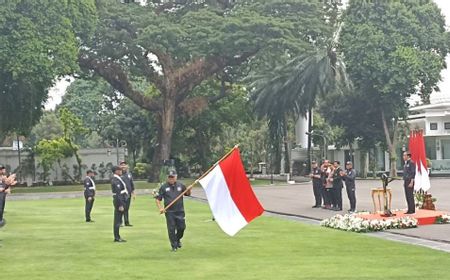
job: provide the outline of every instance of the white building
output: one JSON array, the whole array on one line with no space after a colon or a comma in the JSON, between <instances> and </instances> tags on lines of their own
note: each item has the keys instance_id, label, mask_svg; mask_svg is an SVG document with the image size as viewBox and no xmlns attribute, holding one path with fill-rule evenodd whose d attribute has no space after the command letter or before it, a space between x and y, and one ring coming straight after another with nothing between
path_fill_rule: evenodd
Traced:
<instances>
[{"instance_id":1,"label":"white building","mask_svg":"<svg viewBox=\"0 0 450 280\"><path fill-rule=\"evenodd\" d=\"M427 157L431 160L432 164L431 170L432 174L450 174L450 95L443 93L432 93L430 100L430 104L417 106L410 109L410 114L408 121L411 129L422 129L424 133Z\"/></svg>"}]
</instances>

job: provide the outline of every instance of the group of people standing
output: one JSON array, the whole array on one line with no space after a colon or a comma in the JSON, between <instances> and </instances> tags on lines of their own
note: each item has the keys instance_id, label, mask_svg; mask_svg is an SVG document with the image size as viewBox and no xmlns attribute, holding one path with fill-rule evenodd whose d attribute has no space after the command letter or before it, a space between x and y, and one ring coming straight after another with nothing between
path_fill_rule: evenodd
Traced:
<instances>
[{"instance_id":1,"label":"group of people standing","mask_svg":"<svg viewBox=\"0 0 450 280\"><path fill-rule=\"evenodd\" d=\"M135 191L134 182L132 176L128 171L128 164L123 160L119 165L112 168L113 176L111 180L111 187L113 195L114 215L113 229L114 237L114 242L126 242L126 240L122 239L119 232L123 222L125 226L132 227L129 218L129 211L132 198L135 199ZM86 222L94 222L91 218L91 213L95 199L96 186L94 180L95 172L89 169L86 173L86 177L84 180L85 213Z\"/></svg>"},{"instance_id":2,"label":"group of people standing","mask_svg":"<svg viewBox=\"0 0 450 280\"><path fill-rule=\"evenodd\" d=\"M177 173L173 170L168 173L166 182L160 186L158 193L155 198L157 206L161 214L165 214L169 239L173 253L182 247L181 239L183 238L185 227L186 229L183 199L183 195L190 195L191 191L185 187L182 183L177 182ZM126 162L122 161L119 166L112 167L113 176L111 180L111 188L113 197L114 215L113 226L114 242L127 242L120 235L120 229L123 221L125 226L131 227L129 216L129 211L132 198L136 198L134 182L132 175L128 171L128 166ZM84 182L85 212L86 222L94 222L91 218L91 213L95 199L95 194L96 188L94 178L96 174L93 170L88 170ZM164 207L160 202L164 200Z\"/></svg>"},{"instance_id":3,"label":"group of people standing","mask_svg":"<svg viewBox=\"0 0 450 280\"><path fill-rule=\"evenodd\" d=\"M337 211L343 211L342 200L342 191L345 181L345 185L350 203L350 207L349 212L356 212L356 203L355 184L356 172L353 168L352 162L348 161L346 164L345 169L341 168L340 161L336 160L331 164L329 160L324 160L320 166L320 168L316 161L312 161L311 172L310 176L312 179L315 202L313 208L320 208Z\"/></svg>"}]
</instances>

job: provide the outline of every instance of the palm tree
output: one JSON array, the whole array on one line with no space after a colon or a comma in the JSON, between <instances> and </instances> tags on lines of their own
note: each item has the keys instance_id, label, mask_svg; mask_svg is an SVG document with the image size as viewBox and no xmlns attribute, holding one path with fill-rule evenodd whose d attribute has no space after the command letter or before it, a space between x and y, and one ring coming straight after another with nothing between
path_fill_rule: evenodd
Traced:
<instances>
[{"instance_id":1,"label":"palm tree","mask_svg":"<svg viewBox=\"0 0 450 280\"><path fill-rule=\"evenodd\" d=\"M253 77L253 81L252 85L253 93L252 97L255 103L255 112L258 117L266 117L268 121L271 138L276 141L287 135L286 121L288 115L305 116L310 112L316 103L316 99L329 93L340 92L351 89L350 82L345 69L345 65L341 56L337 51L337 45L340 28L324 47L315 47L312 52L307 52L291 60L285 65L279 66L272 70Z\"/></svg>"}]
</instances>

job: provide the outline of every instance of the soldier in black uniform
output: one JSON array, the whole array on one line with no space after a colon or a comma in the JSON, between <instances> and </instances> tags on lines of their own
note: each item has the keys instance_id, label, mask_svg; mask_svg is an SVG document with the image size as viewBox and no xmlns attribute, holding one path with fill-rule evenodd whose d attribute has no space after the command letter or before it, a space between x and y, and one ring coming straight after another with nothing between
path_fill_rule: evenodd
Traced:
<instances>
[{"instance_id":1,"label":"soldier in black uniform","mask_svg":"<svg viewBox=\"0 0 450 280\"><path fill-rule=\"evenodd\" d=\"M128 198L128 192L126 186L121 177L122 173L122 169L118 166L113 166L112 170L114 174L111 181L111 187L113 195L114 215L113 231L114 233L114 242L127 242L120 237L119 230L122 223L122 216L125 209L126 201Z\"/></svg>"},{"instance_id":2,"label":"soldier in black uniform","mask_svg":"<svg viewBox=\"0 0 450 280\"><path fill-rule=\"evenodd\" d=\"M352 213L356 211L356 204L355 185L356 171L354 170L352 166L352 162L348 161L346 164L346 170L343 177L342 177L345 182L346 188L347 193L350 204L350 207L349 212Z\"/></svg>"},{"instance_id":3,"label":"soldier in black uniform","mask_svg":"<svg viewBox=\"0 0 450 280\"><path fill-rule=\"evenodd\" d=\"M415 212L414 193L414 180L416 172L416 168L415 164L411 159L411 153L409 152L404 152L403 155L404 164L403 171L403 175L405 195L408 207L408 211L404 214L414 214Z\"/></svg>"},{"instance_id":4,"label":"soldier in black uniform","mask_svg":"<svg viewBox=\"0 0 450 280\"><path fill-rule=\"evenodd\" d=\"M313 188L313 192L315 199L315 205L311 207L314 208L320 208L322 203L322 191L323 185L321 175L322 171L321 170L318 166L316 161L312 161L312 171L310 175L312 179Z\"/></svg>"},{"instance_id":5,"label":"soldier in black uniform","mask_svg":"<svg viewBox=\"0 0 450 280\"><path fill-rule=\"evenodd\" d=\"M89 169L86 173L86 177L84 180L84 187L85 207L85 214L86 222L93 222L91 219L91 215L90 215L94 204L96 187L94 180L94 176L97 174L93 171Z\"/></svg>"},{"instance_id":6,"label":"soldier in black uniform","mask_svg":"<svg viewBox=\"0 0 450 280\"><path fill-rule=\"evenodd\" d=\"M125 182L126 186L129 196L126 202L124 211L123 214L125 227L126 226L132 227L132 226L129 221L129 210L131 203L131 198L135 199L134 189L135 191L133 179L131 173L128 172L128 167L127 162L123 161L119 163L122 170L122 174L121 179Z\"/></svg>"},{"instance_id":7,"label":"soldier in black uniform","mask_svg":"<svg viewBox=\"0 0 450 280\"><path fill-rule=\"evenodd\" d=\"M162 185L159 190L158 196L156 198L156 203L159 209L161 214L165 212L168 234L172 249L173 252L182 247L181 239L182 239L186 226L185 221L185 215L183 201L183 196L169 208L165 211L164 209L176 198L187 189L185 186L177 181L177 177L176 172L170 171L168 175L167 182ZM185 193L188 197L191 193L190 189ZM164 198L164 207L161 206L161 202Z\"/></svg>"},{"instance_id":8,"label":"soldier in black uniform","mask_svg":"<svg viewBox=\"0 0 450 280\"><path fill-rule=\"evenodd\" d=\"M333 200L332 198L333 206L332 210L337 211L341 211L342 209L342 194L343 182L342 178L343 174L343 171L340 166L340 161L334 161L333 163L334 167L333 176L333 183L332 192Z\"/></svg>"}]
</instances>

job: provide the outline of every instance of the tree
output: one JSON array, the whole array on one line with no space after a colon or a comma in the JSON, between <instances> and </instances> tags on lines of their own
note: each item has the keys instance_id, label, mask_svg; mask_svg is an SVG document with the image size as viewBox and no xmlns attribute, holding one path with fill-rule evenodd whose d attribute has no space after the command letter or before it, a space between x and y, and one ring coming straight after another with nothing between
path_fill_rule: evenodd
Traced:
<instances>
[{"instance_id":1,"label":"tree","mask_svg":"<svg viewBox=\"0 0 450 280\"><path fill-rule=\"evenodd\" d=\"M62 107L66 108L72 112L75 115L80 118L85 127L92 131L98 131L102 116L102 113L106 110L105 106L106 96L109 96L114 90L106 83L98 79L87 80L78 78L70 84L62 98L61 103L57 106L57 110Z\"/></svg>"},{"instance_id":2,"label":"tree","mask_svg":"<svg viewBox=\"0 0 450 280\"><path fill-rule=\"evenodd\" d=\"M251 109L247 100L248 93L243 86L233 84L230 94L199 112L197 105L190 108L184 107L176 124L172 156L179 158L183 158L191 166L199 166L200 171L206 171L218 159L232 147L236 144L240 143L240 139L223 137L230 131L238 126L238 124L247 125L251 122ZM198 87L193 91L193 96L201 97L206 96L214 96L216 92L221 90L221 84L213 80L209 80Z\"/></svg>"},{"instance_id":3,"label":"tree","mask_svg":"<svg viewBox=\"0 0 450 280\"><path fill-rule=\"evenodd\" d=\"M0 63L0 94L1 98L0 107L0 131L4 133L13 132L28 135L33 125L38 122L43 110L43 106L48 96L48 90L53 84L56 78L73 73L78 69L77 60L78 49L81 39L87 39L92 32L96 19L94 2L89 0L69 1L48 0L44 1L30 0L18 0L16 1L3 1L0 7Z\"/></svg>"},{"instance_id":4,"label":"tree","mask_svg":"<svg viewBox=\"0 0 450 280\"><path fill-rule=\"evenodd\" d=\"M324 97L326 94L346 90L350 90L351 87L346 73L345 66L341 55L336 51L340 29L338 25L334 34L327 34L331 37L322 37L314 45L313 49L298 56L283 65L276 67L274 71L271 69L262 74L253 77L253 98L255 102L255 111L258 117L266 117L268 121L270 134L273 142L277 143L281 140L285 143L286 159L290 162L287 141L288 116L305 116L309 114L310 121L313 118L311 112L316 103L318 97ZM308 151L311 147L311 136L309 136L308 145ZM308 161L310 161L310 153L308 153ZM308 130L311 131L311 122Z\"/></svg>"},{"instance_id":5,"label":"tree","mask_svg":"<svg viewBox=\"0 0 450 280\"><path fill-rule=\"evenodd\" d=\"M101 116L98 133L105 142L114 142L117 146L116 140L125 141L127 149L131 156L132 162L131 166L134 166L138 160L141 150L149 149L152 144L154 137L154 129L153 124L154 122L147 111L142 109L128 99L121 98L120 103L115 102L115 109L105 111Z\"/></svg>"},{"instance_id":6,"label":"tree","mask_svg":"<svg viewBox=\"0 0 450 280\"><path fill-rule=\"evenodd\" d=\"M54 111L45 111L42 117L38 123L34 126L28 139L29 145L32 146L36 145L39 141L44 139L51 140L59 138L63 136L63 128L61 123L56 112Z\"/></svg>"},{"instance_id":7,"label":"tree","mask_svg":"<svg viewBox=\"0 0 450 280\"><path fill-rule=\"evenodd\" d=\"M170 157L174 126L180 108L200 104L204 108L229 94L228 90L218 91L216 96L202 97L191 96L192 91L204 81L215 78L223 82L225 89L229 88L229 83L245 74L242 67L249 65L258 66L262 60L301 52L310 46L310 42L324 32L325 13L320 1L307 1L294 0L289 2L274 0L261 2L249 1L236 1L236 5L228 1L171 1L160 4L139 5L133 4L121 5L115 0L98 0L97 4L100 20L95 36L91 43L86 43L79 57L80 66L101 76L117 90L142 108L154 113L157 130L156 148L152 162L157 166ZM143 91L135 86L136 81L148 83Z\"/></svg>"},{"instance_id":8,"label":"tree","mask_svg":"<svg viewBox=\"0 0 450 280\"><path fill-rule=\"evenodd\" d=\"M71 151L71 153L75 156L77 163L75 170L75 178L73 179L80 181L82 175L81 171L82 167L82 160L78 152L79 151L79 147L75 142L76 137L79 135L88 133L88 131L83 125L82 121L76 116L72 113L66 108L61 108L59 111L59 118L62 124L63 128L63 135L62 139L68 146Z\"/></svg>"},{"instance_id":9,"label":"tree","mask_svg":"<svg viewBox=\"0 0 450 280\"><path fill-rule=\"evenodd\" d=\"M39 142L36 147L36 153L40 158L40 164L43 170L41 178L43 181L47 181L49 174L50 176L50 171L53 167L55 163L59 164L60 168L62 168L61 164L61 160L65 158L72 157L73 155L73 149L67 141L63 138L57 138L59 139L48 140L44 139Z\"/></svg>"},{"instance_id":10,"label":"tree","mask_svg":"<svg viewBox=\"0 0 450 280\"><path fill-rule=\"evenodd\" d=\"M396 149L399 136L398 124L400 119L405 118L408 112L407 98L414 94L419 94L426 103L432 91L438 89L436 85L440 78L440 72L445 66L444 60L449 48L449 37L445 29L445 21L437 5L430 0L373 1L357 0L351 0L344 16L344 24L341 36L341 49L344 54L349 75L356 89L363 98L371 107L377 109L373 116L377 127L381 127L385 138L385 142L390 155L391 175L396 175Z\"/></svg>"}]
</instances>

